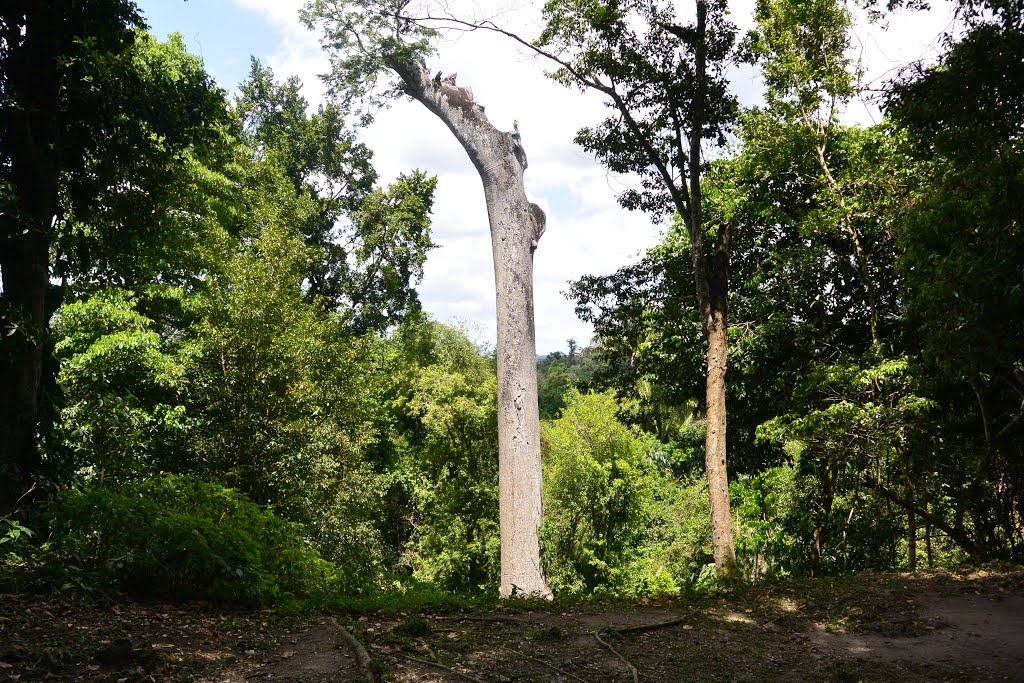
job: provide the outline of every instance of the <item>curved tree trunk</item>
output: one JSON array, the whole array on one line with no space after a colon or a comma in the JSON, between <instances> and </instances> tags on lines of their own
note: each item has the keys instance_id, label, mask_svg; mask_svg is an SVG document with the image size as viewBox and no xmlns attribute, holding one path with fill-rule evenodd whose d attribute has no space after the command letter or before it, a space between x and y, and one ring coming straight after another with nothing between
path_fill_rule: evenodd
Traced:
<instances>
[{"instance_id":1,"label":"curved tree trunk","mask_svg":"<svg viewBox=\"0 0 1024 683\"><path fill-rule=\"evenodd\" d=\"M465 149L479 173L483 183L491 233L496 287L501 576L500 593L504 598L513 595L552 596L539 562L539 531L542 514L541 464L537 389L533 289L533 252L539 232L534 212L525 194L522 175L528 163L517 132L497 131L484 114L484 108L473 101L471 90L429 75L424 63L393 60L389 65L401 76L407 93L428 108L446 124Z\"/></svg>"}]
</instances>

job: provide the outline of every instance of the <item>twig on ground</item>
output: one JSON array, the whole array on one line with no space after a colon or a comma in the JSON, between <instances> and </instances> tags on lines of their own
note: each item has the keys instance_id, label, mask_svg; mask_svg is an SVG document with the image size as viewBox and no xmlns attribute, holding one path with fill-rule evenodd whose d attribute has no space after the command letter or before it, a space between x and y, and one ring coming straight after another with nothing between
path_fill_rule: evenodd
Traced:
<instances>
[{"instance_id":1,"label":"twig on ground","mask_svg":"<svg viewBox=\"0 0 1024 683\"><path fill-rule=\"evenodd\" d=\"M339 623L335 618L331 617L331 621L339 630L342 637L354 653L359 668L363 675L369 683L377 683L377 677L371 665L371 659L365 647L354 637L352 633Z\"/></svg>"},{"instance_id":2,"label":"twig on ground","mask_svg":"<svg viewBox=\"0 0 1024 683\"><path fill-rule=\"evenodd\" d=\"M474 683L485 683L485 682L468 674L464 673L452 668L436 662L432 662L428 660L421 659L397 650L394 653L404 658L424 665L441 669Z\"/></svg>"},{"instance_id":3,"label":"twig on ground","mask_svg":"<svg viewBox=\"0 0 1024 683\"><path fill-rule=\"evenodd\" d=\"M526 653L503 646L498 646L502 649L547 667L561 674L572 678L583 683L588 683L586 680L568 671L563 670L543 660L526 654Z\"/></svg>"},{"instance_id":4,"label":"twig on ground","mask_svg":"<svg viewBox=\"0 0 1024 683\"><path fill-rule=\"evenodd\" d=\"M600 637L598 633L594 632L593 635L596 640L603 646L619 658L629 669L632 675L633 683L639 683L639 678L637 669L619 652L612 646Z\"/></svg>"},{"instance_id":5,"label":"twig on ground","mask_svg":"<svg viewBox=\"0 0 1024 683\"><path fill-rule=\"evenodd\" d=\"M678 617L669 620L648 624L612 629L613 632L619 635L633 633L650 631L668 627L683 623L687 620L687 617Z\"/></svg>"}]
</instances>

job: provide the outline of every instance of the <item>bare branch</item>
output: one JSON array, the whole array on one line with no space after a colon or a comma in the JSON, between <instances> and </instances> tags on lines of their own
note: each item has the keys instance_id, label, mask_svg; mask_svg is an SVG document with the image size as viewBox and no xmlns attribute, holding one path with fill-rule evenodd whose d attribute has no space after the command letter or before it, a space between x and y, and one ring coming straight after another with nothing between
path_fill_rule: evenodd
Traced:
<instances>
[{"instance_id":1,"label":"bare branch","mask_svg":"<svg viewBox=\"0 0 1024 683\"><path fill-rule=\"evenodd\" d=\"M671 619L653 623L614 629L614 633L621 635L626 634L645 632L656 630L686 623L688 617L679 617Z\"/></svg>"}]
</instances>

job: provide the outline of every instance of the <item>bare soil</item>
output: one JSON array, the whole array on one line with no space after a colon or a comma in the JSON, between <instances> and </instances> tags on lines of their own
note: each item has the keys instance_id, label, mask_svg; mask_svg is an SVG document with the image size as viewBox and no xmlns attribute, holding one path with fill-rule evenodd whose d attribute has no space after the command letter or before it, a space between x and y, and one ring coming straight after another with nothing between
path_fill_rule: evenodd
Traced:
<instances>
[{"instance_id":1,"label":"bare soil","mask_svg":"<svg viewBox=\"0 0 1024 683\"><path fill-rule=\"evenodd\" d=\"M344 629L355 635L370 654L375 679L400 682L483 681L603 682L656 681L1018 681L1024 683L1024 568L1005 566L966 571L911 574L872 574L751 586L702 597L576 605L507 606L491 611L281 615L270 611L231 612L202 606L173 606L55 596L0 595L0 681L96 681L123 683L142 681L282 681L315 683L364 679Z\"/></svg>"}]
</instances>

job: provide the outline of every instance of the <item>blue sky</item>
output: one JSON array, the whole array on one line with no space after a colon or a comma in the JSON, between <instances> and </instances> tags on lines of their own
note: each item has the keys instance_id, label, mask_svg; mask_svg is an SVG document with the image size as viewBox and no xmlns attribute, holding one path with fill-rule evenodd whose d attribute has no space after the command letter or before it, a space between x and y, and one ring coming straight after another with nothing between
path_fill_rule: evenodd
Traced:
<instances>
[{"instance_id":1,"label":"blue sky","mask_svg":"<svg viewBox=\"0 0 1024 683\"><path fill-rule=\"evenodd\" d=\"M203 57L207 69L222 87L232 93L249 72L250 54L263 58L276 46L278 39L265 16L240 8L225 0L142 0L137 2L152 32L163 40L173 31L183 35L190 52Z\"/></svg>"}]
</instances>

